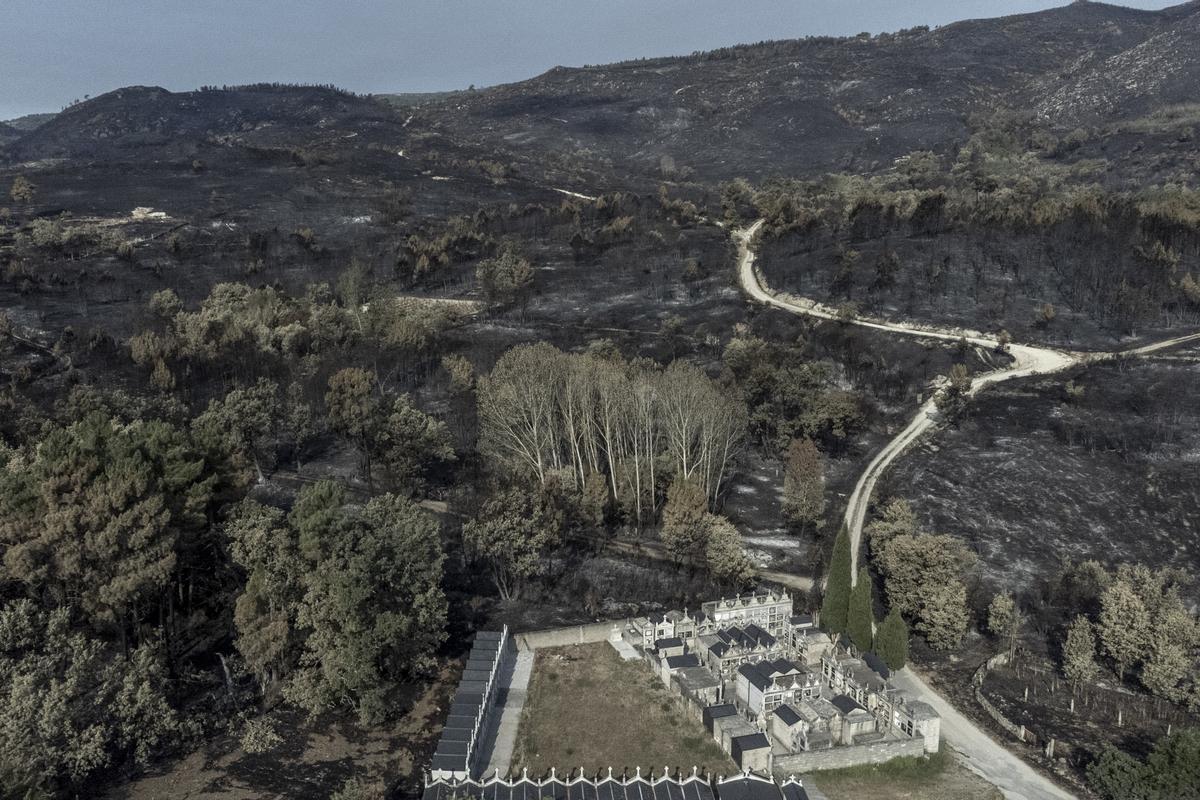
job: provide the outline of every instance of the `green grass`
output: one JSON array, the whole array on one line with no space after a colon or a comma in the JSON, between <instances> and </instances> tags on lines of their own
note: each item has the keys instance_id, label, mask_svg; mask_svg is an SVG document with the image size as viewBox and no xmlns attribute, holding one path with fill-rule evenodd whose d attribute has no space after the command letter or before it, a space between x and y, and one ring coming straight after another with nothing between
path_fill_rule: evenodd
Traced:
<instances>
[{"instance_id":1,"label":"green grass","mask_svg":"<svg viewBox=\"0 0 1200 800\"><path fill-rule=\"evenodd\" d=\"M878 765L863 765L840 769L813 772L808 776L817 788L828 795L831 800L1002 800L999 791L960 764L943 742L938 752L927 757L901 757Z\"/></svg>"},{"instance_id":2,"label":"green grass","mask_svg":"<svg viewBox=\"0 0 1200 800\"><path fill-rule=\"evenodd\" d=\"M925 781L943 774L952 764L952 757L943 743L936 754L925 756L901 757L879 764L858 766L814 772L814 777L819 777L821 783L843 780L860 780L864 778L876 778L884 780L915 781Z\"/></svg>"},{"instance_id":3,"label":"green grass","mask_svg":"<svg viewBox=\"0 0 1200 800\"><path fill-rule=\"evenodd\" d=\"M588 772L604 772L611 766L615 773L641 766L642 774L660 774L665 766L690 772L692 765L712 774L730 775L737 769L698 721L682 712L679 699L667 690L642 661L623 661L608 643L538 650L512 764L515 772L527 766L531 775L544 775L552 766L562 773L582 768Z\"/></svg>"}]
</instances>

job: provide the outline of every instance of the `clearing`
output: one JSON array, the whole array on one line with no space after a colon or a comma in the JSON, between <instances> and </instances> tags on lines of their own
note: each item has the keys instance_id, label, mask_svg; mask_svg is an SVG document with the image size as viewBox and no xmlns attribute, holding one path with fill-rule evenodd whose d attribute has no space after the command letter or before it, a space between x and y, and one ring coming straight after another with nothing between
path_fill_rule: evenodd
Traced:
<instances>
[{"instance_id":1,"label":"clearing","mask_svg":"<svg viewBox=\"0 0 1200 800\"><path fill-rule=\"evenodd\" d=\"M598 773L612 766L614 773L640 766L644 774L662 770L664 765L689 771L694 765L711 774L729 775L738 769L706 732L701 722L684 714L676 699L640 660L625 662L607 642L538 650L513 762L528 768L531 775L543 775L553 767L564 773L582 768L587 773Z\"/></svg>"}]
</instances>

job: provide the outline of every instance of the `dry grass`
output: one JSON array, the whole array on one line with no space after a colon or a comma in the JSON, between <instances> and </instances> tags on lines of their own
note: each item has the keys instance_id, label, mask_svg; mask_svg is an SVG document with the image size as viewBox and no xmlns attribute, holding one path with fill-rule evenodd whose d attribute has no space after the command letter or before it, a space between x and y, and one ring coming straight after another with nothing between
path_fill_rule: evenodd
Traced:
<instances>
[{"instance_id":1,"label":"dry grass","mask_svg":"<svg viewBox=\"0 0 1200 800\"><path fill-rule=\"evenodd\" d=\"M640 766L643 773L663 770L664 765L689 771L693 765L713 774L731 774L736 768L698 721L685 715L674 697L641 661L623 661L608 643L538 650L513 762L515 767L528 767L531 775L544 773L554 766L561 772L582 768L591 773L613 768L615 772Z\"/></svg>"},{"instance_id":2,"label":"dry grass","mask_svg":"<svg viewBox=\"0 0 1200 800\"><path fill-rule=\"evenodd\" d=\"M831 800L1002 800L1002 795L998 789L967 769L943 744L940 752L928 758L899 758L881 765L856 767L814 773L811 777L812 783Z\"/></svg>"}]
</instances>

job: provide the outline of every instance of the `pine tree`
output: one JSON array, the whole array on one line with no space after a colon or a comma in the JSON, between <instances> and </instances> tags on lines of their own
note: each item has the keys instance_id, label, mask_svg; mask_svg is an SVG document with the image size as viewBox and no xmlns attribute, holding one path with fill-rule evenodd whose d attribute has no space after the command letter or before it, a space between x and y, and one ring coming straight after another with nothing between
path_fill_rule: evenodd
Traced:
<instances>
[{"instance_id":1,"label":"pine tree","mask_svg":"<svg viewBox=\"0 0 1200 800\"><path fill-rule=\"evenodd\" d=\"M876 652L892 671L903 668L907 661L909 632L906 624L897 608L892 607L877 631L874 643Z\"/></svg>"},{"instance_id":2,"label":"pine tree","mask_svg":"<svg viewBox=\"0 0 1200 800\"><path fill-rule=\"evenodd\" d=\"M871 650L873 638L873 596L871 580L867 569L864 567L859 570L856 584L851 591L848 607L847 631L852 641L861 652L867 652Z\"/></svg>"},{"instance_id":3,"label":"pine tree","mask_svg":"<svg viewBox=\"0 0 1200 800\"><path fill-rule=\"evenodd\" d=\"M851 586L851 556L848 532L843 525L836 538L830 562L821 613L821 622L829 632L838 633L845 631L847 627Z\"/></svg>"}]
</instances>

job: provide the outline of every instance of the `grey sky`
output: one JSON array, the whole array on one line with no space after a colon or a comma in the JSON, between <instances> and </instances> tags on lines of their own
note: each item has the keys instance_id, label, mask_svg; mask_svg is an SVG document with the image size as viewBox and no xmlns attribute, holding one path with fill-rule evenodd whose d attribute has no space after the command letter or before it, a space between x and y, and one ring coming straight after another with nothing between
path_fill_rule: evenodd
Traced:
<instances>
[{"instance_id":1,"label":"grey sky","mask_svg":"<svg viewBox=\"0 0 1200 800\"><path fill-rule=\"evenodd\" d=\"M1032 11L1064 4L1057 0L321 0L4 0L0 21L0 119L59 108L74 99L133 84L160 85L172 90L262 81L330 83L361 92L442 90L520 80L559 64L603 63L635 57L678 54L743 42L814 35L888 31L921 24L938 25L960 19ZM1174 3L1158 0L1125 0L1125 6L1160 9Z\"/></svg>"}]
</instances>

